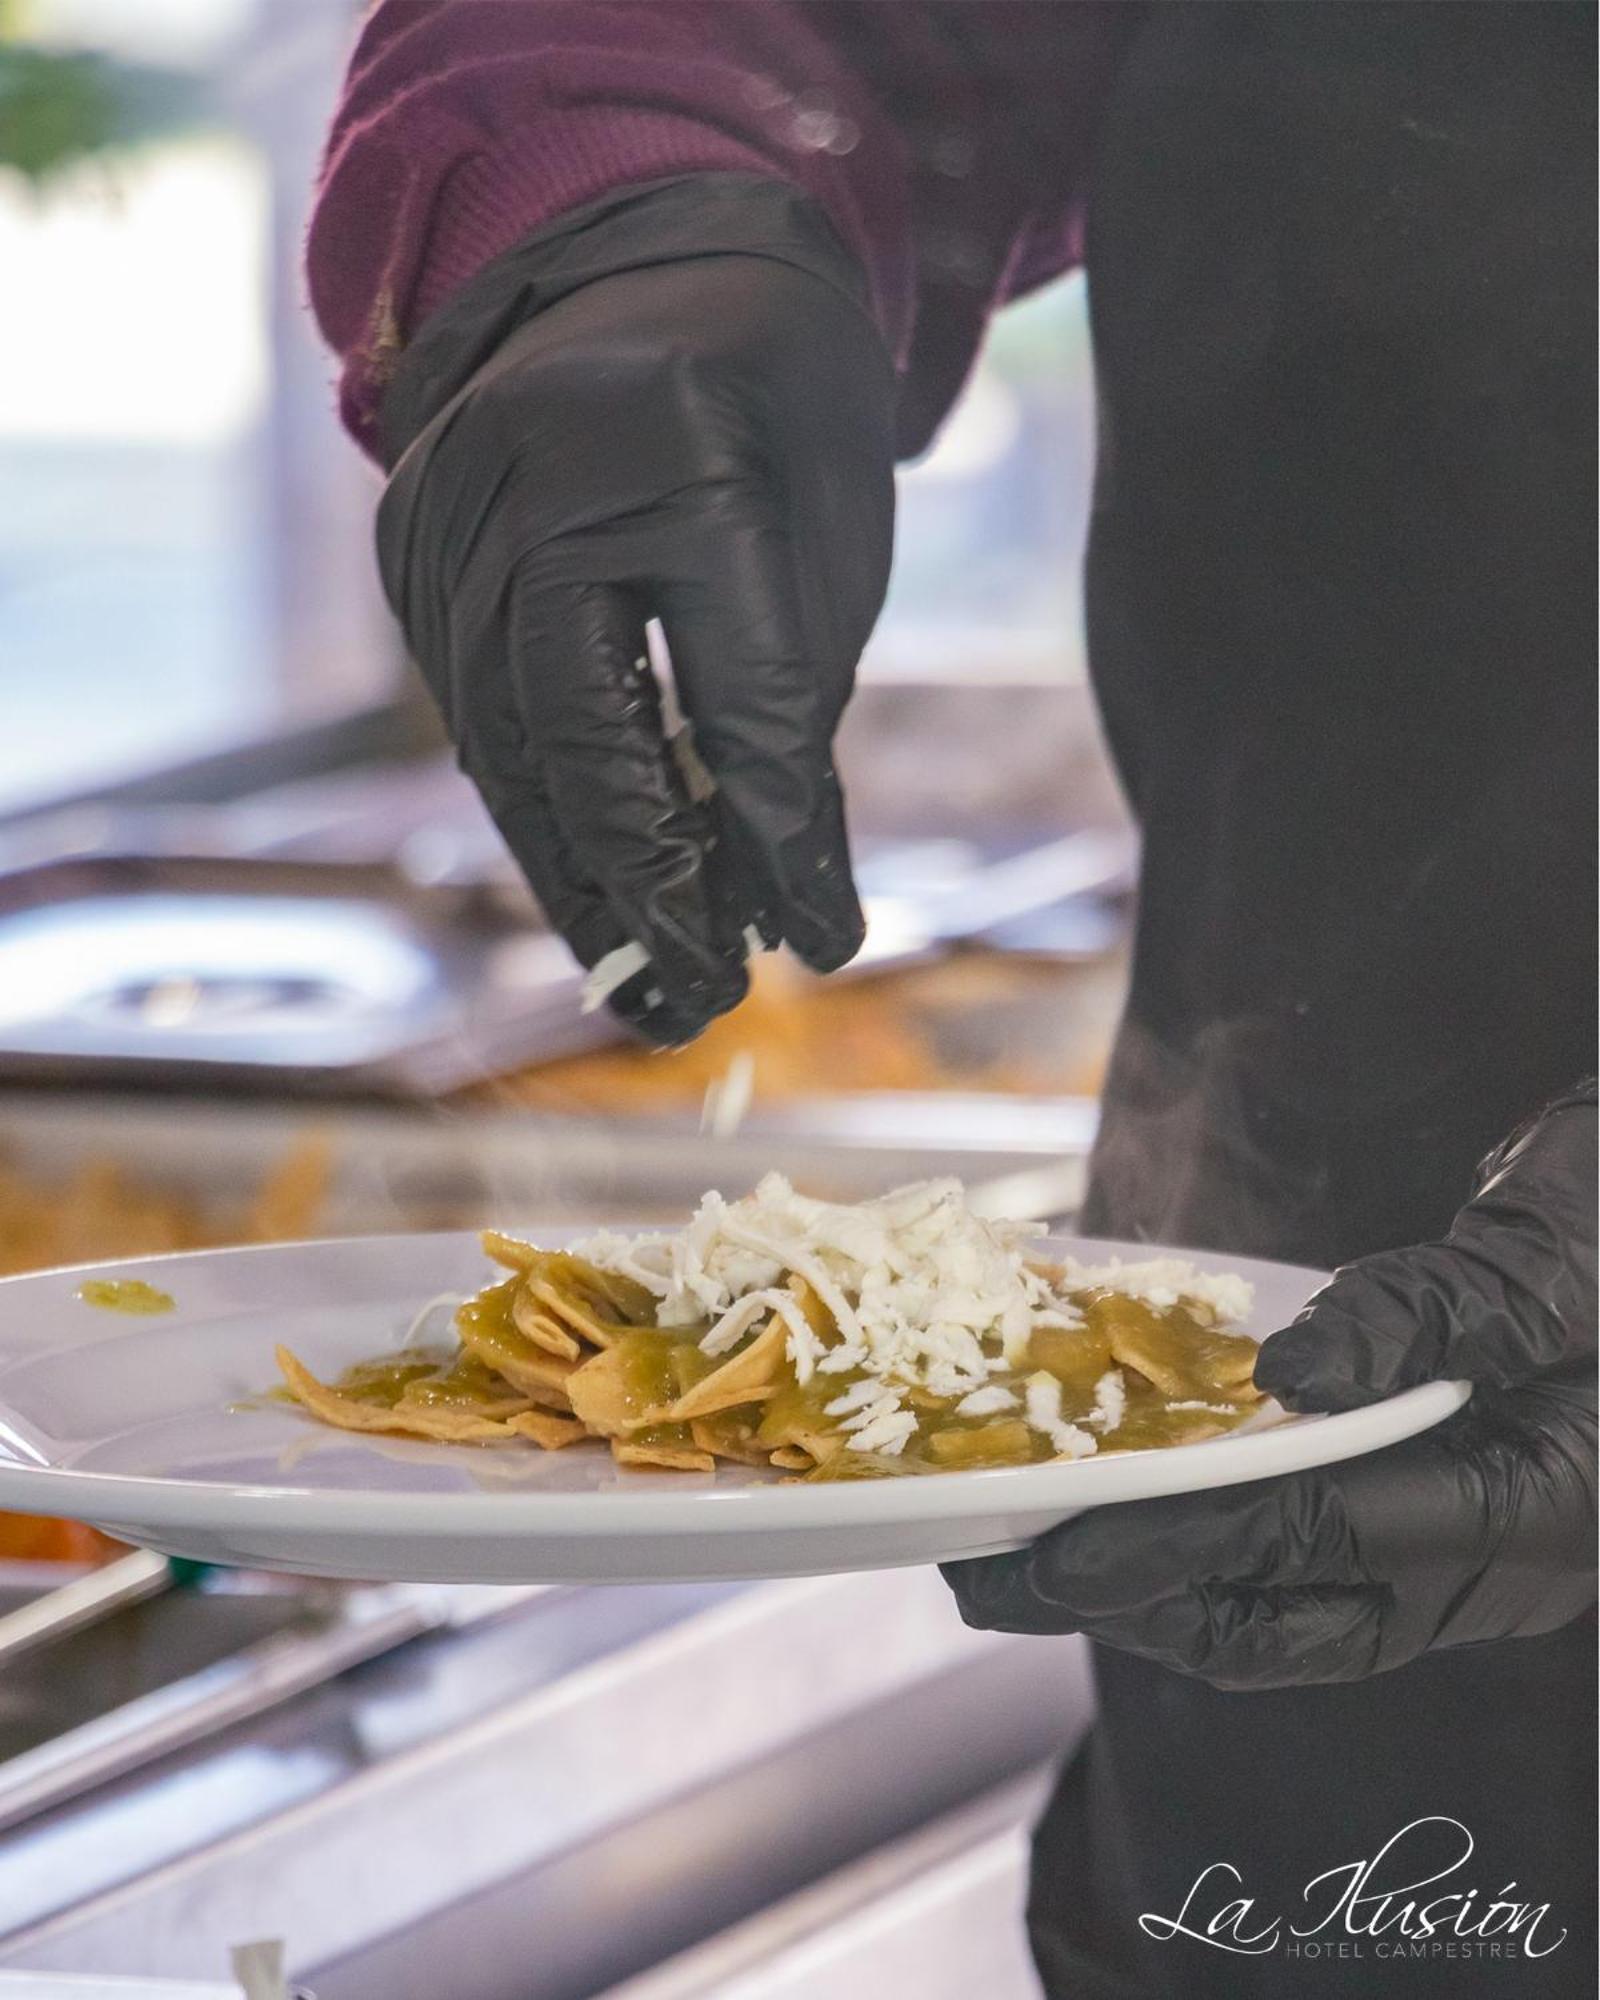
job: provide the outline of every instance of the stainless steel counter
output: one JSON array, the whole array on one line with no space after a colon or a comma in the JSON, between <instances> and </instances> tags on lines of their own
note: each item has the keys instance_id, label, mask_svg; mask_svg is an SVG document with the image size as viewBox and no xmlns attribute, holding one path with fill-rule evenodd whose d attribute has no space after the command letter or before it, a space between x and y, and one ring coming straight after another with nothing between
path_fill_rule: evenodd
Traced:
<instances>
[{"instance_id":1,"label":"stainless steel counter","mask_svg":"<svg viewBox=\"0 0 1600 2000\"><path fill-rule=\"evenodd\" d=\"M998 1789L875 1851L603 1996L603 2000L809 2000L820 1991L833 2000L876 2000L913 1993L918 2000L1041 2000L1041 1988L1026 1945L1024 1919L1031 1823L1042 1808L1048 1787L1047 1771Z\"/></svg>"},{"instance_id":2,"label":"stainless steel counter","mask_svg":"<svg viewBox=\"0 0 1600 2000\"><path fill-rule=\"evenodd\" d=\"M860 1200L906 1180L947 1173L964 1178L981 1212L1053 1218L1070 1213L1080 1199L1098 1111L1092 1099L905 1091L817 1097L751 1114L733 1137L713 1138L699 1131L693 1116L565 1117L536 1112L473 1113L443 1108L392 1109L268 1104L250 1100L0 1091L0 1140L10 1161L50 1182L63 1180L90 1158L109 1158L212 1209L238 1210L296 1139L314 1131L332 1147L331 1178L317 1233L347 1234L459 1226L682 1219L709 1186L734 1196L776 1167L816 1196Z\"/></svg>"},{"instance_id":3,"label":"stainless steel counter","mask_svg":"<svg viewBox=\"0 0 1600 2000\"><path fill-rule=\"evenodd\" d=\"M575 2000L657 1966L1040 1764L1082 1731L1090 1702L1077 1646L969 1633L931 1571L752 1586L426 1595L434 1629L24 1820L0 1837L0 1967L215 1979L232 1941L281 1934L295 1975L328 2000Z\"/></svg>"}]
</instances>

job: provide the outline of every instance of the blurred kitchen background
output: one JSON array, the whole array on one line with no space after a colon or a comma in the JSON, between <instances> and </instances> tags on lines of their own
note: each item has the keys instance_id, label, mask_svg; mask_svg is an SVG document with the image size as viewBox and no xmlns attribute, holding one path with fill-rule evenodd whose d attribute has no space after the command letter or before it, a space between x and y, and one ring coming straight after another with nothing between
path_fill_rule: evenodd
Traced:
<instances>
[{"instance_id":1,"label":"blurred kitchen background","mask_svg":"<svg viewBox=\"0 0 1600 2000\"><path fill-rule=\"evenodd\" d=\"M577 975L539 918L451 759L377 592L369 539L377 479L336 425L329 367L305 313L298 255L318 149L358 11L351 0L0 0L0 1271L315 1232L673 1217L711 1184L736 1193L774 1164L815 1192L849 1199L928 1172L960 1172L992 1212L1072 1215L1122 988L1135 848L1097 736L1083 671L1079 581L1094 428L1084 289L1073 280L1010 311L937 448L902 479L896 579L840 747L871 923L862 962L828 983L770 959L748 1004L686 1052L649 1054L577 1010ZM346 1786L355 1767L396 1772L463 1723L464 1660L537 1743L530 1684L556 1702L585 1660L694 1652L695 1619L744 1620L752 1659L781 1656L798 1597L823 1629L847 1619L850 1580L747 1592L610 1593L603 1617L581 1592L402 1595L187 1576L70 1524L0 1519L0 1828L0 1965L201 1974L221 1963L193 1898L251 1935L245 1880L268 1880L290 1804L329 1884L359 1841ZM874 1993L869 1938L928 1941L922 1994L957 1993L956 1914L1015 1897L1029 1774L1078 1696L1055 1677L1047 1705L1014 1643L951 1630L931 1578L874 1586L919 1642L874 1663L855 1707L796 1711L751 1745L688 1750L663 1794L619 1804L596 1914L607 1943L511 1976L497 1947L464 1961L459 1911L470 1903L511 1952L513 1912L566 1907L550 1855L405 1882L413 1936L456 1954L455 1997L589 1995L804 1893L777 1933L639 1993L787 1993L727 1982L798 1948L802 1965L853 1964ZM757 1768L798 1785L804 1745L842 1775L847 1742L887 1770L914 1717L963 1736L942 1776L813 1806L814 1833L754 1866L740 1816ZM730 1874L679 1935L659 1905L622 1917L652 1813L700 1786ZM310 1889L293 1944L326 1998L416 1993L387 1915ZM1032 1719L996 1720L998 1692L1033 1703ZM390 1824L435 1809L422 1782ZM893 1693L901 1720L865 1728Z\"/></svg>"}]
</instances>

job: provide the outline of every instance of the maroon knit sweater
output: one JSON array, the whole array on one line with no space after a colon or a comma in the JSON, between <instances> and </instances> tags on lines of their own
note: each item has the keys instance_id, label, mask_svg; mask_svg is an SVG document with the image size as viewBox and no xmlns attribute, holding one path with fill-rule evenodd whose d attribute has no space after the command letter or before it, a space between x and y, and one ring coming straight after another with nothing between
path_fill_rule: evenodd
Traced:
<instances>
[{"instance_id":1,"label":"maroon knit sweater","mask_svg":"<svg viewBox=\"0 0 1600 2000\"><path fill-rule=\"evenodd\" d=\"M384 380L422 320L483 266L555 216L622 185L695 170L756 171L794 182L821 204L866 271L879 324L901 374L901 448L920 450L960 387L994 306L1072 265L1078 252L1082 181L1089 140L1118 52L1140 9L1120 0L379 0L363 26L328 143L307 249L311 303L323 333L342 359L341 410L350 431L370 451Z\"/></svg>"}]
</instances>

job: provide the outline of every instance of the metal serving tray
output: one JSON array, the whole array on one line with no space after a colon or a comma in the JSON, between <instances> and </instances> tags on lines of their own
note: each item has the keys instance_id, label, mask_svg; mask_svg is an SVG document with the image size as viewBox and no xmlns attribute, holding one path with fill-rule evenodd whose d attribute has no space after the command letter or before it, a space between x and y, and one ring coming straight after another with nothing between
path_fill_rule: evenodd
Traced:
<instances>
[{"instance_id":1,"label":"metal serving tray","mask_svg":"<svg viewBox=\"0 0 1600 2000\"><path fill-rule=\"evenodd\" d=\"M547 932L524 886L504 875L442 875L414 841L401 843L398 862L227 852L223 832L191 823L137 830L141 848L87 845L48 857L12 846L10 872L0 871L0 1079L416 1098L619 1038L611 1016L580 1012L581 974L561 940ZM1089 959L1113 950L1123 921L1115 905L1132 869L1132 842L1123 830L1085 830L1015 852L956 841L870 842L858 864L869 930L850 977L921 963L964 941L999 933L1020 951L1042 948L1029 926L1045 920L1043 948L1053 955Z\"/></svg>"},{"instance_id":2,"label":"metal serving tray","mask_svg":"<svg viewBox=\"0 0 1600 2000\"><path fill-rule=\"evenodd\" d=\"M97 853L46 861L0 878L0 1077L401 1094L442 1092L498 1068L587 1048L615 1031L578 1011L579 973L561 941L530 925L530 913L494 887L423 885L392 866L235 857Z\"/></svg>"}]
</instances>

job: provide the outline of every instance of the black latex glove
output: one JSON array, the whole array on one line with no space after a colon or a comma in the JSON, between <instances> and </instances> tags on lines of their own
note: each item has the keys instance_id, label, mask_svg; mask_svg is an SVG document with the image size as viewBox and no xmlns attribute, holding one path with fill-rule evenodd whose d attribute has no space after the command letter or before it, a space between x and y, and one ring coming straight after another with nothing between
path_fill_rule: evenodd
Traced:
<instances>
[{"instance_id":1,"label":"black latex glove","mask_svg":"<svg viewBox=\"0 0 1600 2000\"><path fill-rule=\"evenodd\" d=\"M967 1624L1021 1633L1079 1632L1227 1689L1247 1689L1356 1679L1405 1664L1430 1649L1547 1632L1571 1620L1595 1599L1596 1118L1592 1086L1551 1111L1487 1163L1479 1190L1441 1242L1370 1257L1340 1270L1290 1327L1263 1343L1255 1381L1294 1411L1341 1411L1373 1402L1428 1379L1470 1378L1473 1401L1447 1423L1389 1450L1322 1469L1217 1491L1090 1510L1016 1554L944 1566Z\"/></svg>"},{"instance_id":2,"label":"black latex glove","mask_svg":"<svg viewBox=\"0 0 1600 2000\"><path fill-rule=\"evenodd\" d=\"M501 261L418 340L385 404L385 431L396 464L378 519L383 583L469 773L549 917L586 966L631 939L652 959L611 1004L653 1040L681 1043L743 997L746 925L825 972L849 960L863 938L830 742L887 583L893 520L893 368L863 301L861 277L819 214L791 189L745 176L702 176L630 192L540 234ZM643 662L648 619L663 624L677 692L716 795L694 798L665 740L656 682ZM477 365L459 387L450 378L464 353Z\"/></svg>"}]
</instances>

